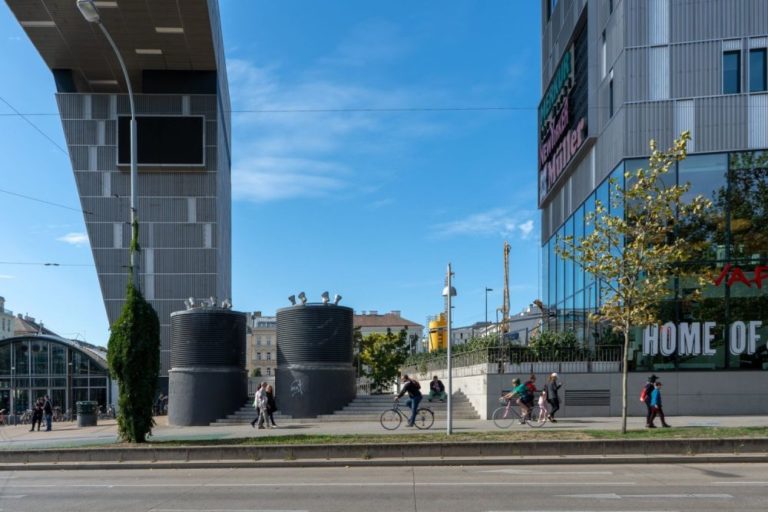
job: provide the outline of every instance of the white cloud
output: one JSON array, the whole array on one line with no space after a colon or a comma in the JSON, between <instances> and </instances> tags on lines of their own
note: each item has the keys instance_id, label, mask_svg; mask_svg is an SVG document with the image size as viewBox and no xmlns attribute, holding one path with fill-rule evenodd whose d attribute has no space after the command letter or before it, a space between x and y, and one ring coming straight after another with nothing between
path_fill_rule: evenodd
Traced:
<instances>
[{"instance_id":1,"label":"white cloud","mask_svg":"<svg viewBox=\"0 0 768 512\"><path fill-rule=\"evenodd\" d=\"M78 232L72 232L58 238L57 240L71 245L78 246L84 245L88 243L88 239L87 234Z\"/></svg>"},{"instance_id":2,"label":"white cloud","mask_svg":"<svg viewBox=\"0 0 768 512\"><path fill-rule=\"evenodd\" d=\"M522 223L517 226L520 231L521 231L521 235L523 239L528 239L532 233L534 228L534 220L530 219Z\"/></svg>"},{"instance_id":3,"label":"white cloud","mask_svg":"<svg viewBox=\"0 0 768 512\"><path fill-rule=\"evenodd\" d=\"M528 239L534 231L534 221L528 217L533 213L529 211L522 211L513 213L506 209L497 208L484 212L471 214L464 218L439 224L434 228L439 238L446 238L456 236L502 236L507 237L518 235L523 239Z\"/></svg>"},{"instance_id":4,"label":"white cloud","mask_svg":"<svg viewBox=\"0 0 768 512\"><path fill-rule=\"evenodd\" d=\"M341 178L345 173L343 168L327 163L301 159L281 158L252 158L238 164L233 171L233 198L258 202L305 197L318 197L344 188L346 184Z\"/></svg>"},{"instance_id":5,"label":"white cloud","mask_svg":"<svg viewBox=\"0 0 768 512\"><path fill-rule=\"evenodd\" d=\"M343 189L358 194L370 194L374 183L378 186L393 175L392 169L371 169L369 162L379 161L373 157L382 155L403 157L416 152L422 140L442 131L443 127L431 121L428 114L390 115L354 109L400 108L428 103L440 96L439 92L387 86L371 86L367 78L351 79L345 69L364 64L356 41L365 41L364 47L378 47L371 55L379 60L393 59L402 52L401 48L386 48L369 36L369 30L356 30L330 55L320 58L301 73L288 72L279 66L258 66L249 61L231 57L227 59L230 87L233 103L236 144L233 167L234 198L241 200L260 202L305 197L320 197ZM375 32L396 34L396 28L377 25Z\"/></svg>"}]
</instances>

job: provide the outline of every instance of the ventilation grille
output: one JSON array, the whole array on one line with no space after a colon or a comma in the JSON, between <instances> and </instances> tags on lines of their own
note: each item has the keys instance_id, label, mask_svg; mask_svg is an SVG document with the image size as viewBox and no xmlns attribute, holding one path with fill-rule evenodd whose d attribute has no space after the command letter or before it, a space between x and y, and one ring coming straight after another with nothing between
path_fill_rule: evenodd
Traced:
<instances>
[{"instance_id":1,"label":"ventilation grille","mask_svg":"<svg viewBox=\"0 0 768 512\"><path fill-rule=\"evenodd\" d=\"M597 390L565 390L565 403L569 406L610 406L610 389L599 389Z\"/></svg>"}]
</instances>

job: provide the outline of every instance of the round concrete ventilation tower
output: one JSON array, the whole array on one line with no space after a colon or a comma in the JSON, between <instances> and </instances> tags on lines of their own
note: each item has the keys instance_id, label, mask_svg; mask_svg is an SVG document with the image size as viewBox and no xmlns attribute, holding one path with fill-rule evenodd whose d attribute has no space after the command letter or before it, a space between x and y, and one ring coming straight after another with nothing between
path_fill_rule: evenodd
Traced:
<instances>
[{"instance_id":1,"label":"round concrete ventilation tower","mask_svg":"<svg viewBox=\"0 0 768 512\"><path fill-rule=\"evenodd\" d=\"M353 363L353 312L351 308L330 304L303 304L280 309L277 313L277 352L278 364L276 376L276 392L277 404L282 412L296 418L309 418L324 414L330 414L346 405L355 397L356 385Z\"/></svg>"},{"instance_id":2,"label":"round concrete ventilation tower","mask_svg":"<svg viewBox=\"0 0 768 512\"><path fill-rule=\"evenodd\" d=\"M207 425L234 412L243 406L247 398L247 376L245 368L246 314L216 307L197 307L188 310L171 313L171 349L169 379L168 422L172 425L182 426Z\"/></svg>"}]
</instances>

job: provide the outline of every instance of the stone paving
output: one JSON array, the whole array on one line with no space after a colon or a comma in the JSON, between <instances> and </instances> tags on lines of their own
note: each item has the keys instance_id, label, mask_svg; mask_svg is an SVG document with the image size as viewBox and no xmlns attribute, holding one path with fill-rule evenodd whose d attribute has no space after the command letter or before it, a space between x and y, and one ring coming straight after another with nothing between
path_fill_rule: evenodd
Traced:
<instances>
[{"instance_id":1,"label":"stone paving","mask_svg":"<svg viewBox=\"0 0 768 512\"><path fill-rule=\"evenodd\" d=\"M309 420L280 423L276 429L255 430L248 425L207 426L193 427L177 427L167 425L167 417L159 417L151 439L167 441L172 440L214 440L243 438L255 436L271 436L297 434L372 434L407 435L415 430L403 427L393 431L386 431L376 422L323 422L313 423ZM52 432L39 431L29 432L29 425L0 426L0 449L7 450L79 447L111 444L115 442L117 428L115 420L100 420L98 426L78 428L74 422L54 422ZM686 417L668 416L668 421L675 427L709 426L716 427L768 427L768 416L740 416ZM606 417L562 418L556 424L548 423L541 430L565 430L620 429L620 418ZM492 422L487 420L455 420L453 424L453 432L474 432L498 430ZM629 429L643 429L645 418L631 417L628 421ZM446 432L445 421L436 420L434 426L428 432ZM523 425L515 425L511 429L530 429Z\"/></svg>"}]
</instances>

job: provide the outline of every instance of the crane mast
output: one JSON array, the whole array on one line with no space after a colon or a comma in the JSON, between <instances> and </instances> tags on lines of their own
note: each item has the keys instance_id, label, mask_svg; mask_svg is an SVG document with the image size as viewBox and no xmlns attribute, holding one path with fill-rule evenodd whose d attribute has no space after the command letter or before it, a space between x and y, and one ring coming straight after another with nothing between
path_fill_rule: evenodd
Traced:
<instances>
[{"instance_id":1,"label":"crane mast","mask_svg":"<svg viewBox=\"0 0 768 512\"><path fill-rule=\"evenodd\" d=\"M502 323L501 330L504 335L509 332L509 316L510 308L509 285L509 261L510 245L506 240L504 243L504 280L502 316Z\"/></svg>"}]
</instances>

